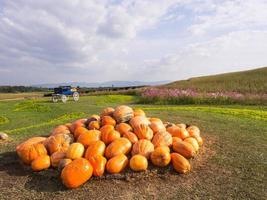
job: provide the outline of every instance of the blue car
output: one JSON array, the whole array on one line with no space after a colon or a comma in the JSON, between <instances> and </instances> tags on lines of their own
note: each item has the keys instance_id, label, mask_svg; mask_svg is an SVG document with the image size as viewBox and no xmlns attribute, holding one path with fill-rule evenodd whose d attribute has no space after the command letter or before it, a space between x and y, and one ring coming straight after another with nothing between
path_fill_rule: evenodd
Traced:
<instances>
[{"instance_id":1,"label":"blue car","mask_svg":"<svg viewBox=\"0 0 267 200\"><path fill-rule=\"evenodd\" d=\"M59 86L58 88L54 88L54 93L52 95L52 101L54 102L58 102L58 100L60 100L64 103L66 103L69 97L72 96L74 100L74 101L78 101L79 99L79 93L77 89L78 88L74 88L70 86Z\"/></svg>"}]
</instances>

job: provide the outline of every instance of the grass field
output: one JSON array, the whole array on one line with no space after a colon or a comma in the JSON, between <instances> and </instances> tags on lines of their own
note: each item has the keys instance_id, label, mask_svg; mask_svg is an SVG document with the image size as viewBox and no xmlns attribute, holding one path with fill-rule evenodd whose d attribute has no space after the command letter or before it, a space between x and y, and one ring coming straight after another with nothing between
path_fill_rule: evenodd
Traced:
<instances>
[{"instance_id":1,"label":"grass field","mask_svg":"<svg viewBox=\"0 0 267 200\"><path fill-rule=\"evenodd\" d=\"M83 97L77 102L70 101L66 104L60 103L51 103L50 99L42 98L38 100L17 100L0 102L0 130L9 133L11 140L6 143L0 143L0 199L49 199L76 199L80 198L101 199L105 198L124 199L267 199L267 194L266 190L267 184L266 176L267 170L267 106L240 106L236 105L226 106L196 106L144 105L136 104L138 98L134 96L116 95L94 96ZM191 161L193 168L192 172L186 175L180 175L174 172L170 167L161 169L150 166L148 172L134 173L129 170L120 175L106 175L101 178L94 178L78 189L72 190L66 190L60 181L58 172L52 169L37 173L33 173L29 168L21 165L14 151L15 145L21 141L34 135L47 135L54 126L79 118L89 116L94 113L99 113L105 106L115 106L120 104L127 104L144 109L148 116L155 116L167 121L194 124L200 127L204 141L204 146L200 151L197 157Z\"/></svg>"},{"instance_id":2,"label":"grass field","mask_svg":"<svg viewBox=\"0 0 267 200\"><path fill-rule=\"evenodd\" d=\"M161 86L161 88L168 88L187 89L191 89L202 92L231 92L248 93L257 94L266 93L267 89L267 67L263 67L265 68L261 68L253 70L237 72L231 73L208 76L193 78L186 80L178 81Z\"/></svg>"}]
</instances>

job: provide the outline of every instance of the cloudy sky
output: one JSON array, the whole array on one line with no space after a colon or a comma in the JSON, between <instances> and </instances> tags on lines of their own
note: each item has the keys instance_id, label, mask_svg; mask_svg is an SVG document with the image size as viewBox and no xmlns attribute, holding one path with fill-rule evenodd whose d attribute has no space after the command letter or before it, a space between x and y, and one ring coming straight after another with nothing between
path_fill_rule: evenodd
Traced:
<instances>
[{"instance_id":1,"label":"cloudy sky","mask_svg":"<svg viewBox=\"0 0 267 200\"><path fill-rule=\"evenodd\" d=\"M250 69L267 65L267 0L144 0L44 0L40 1L32 0L0 0L0 85L7 84L23 84L52 83L68 81L75 81L98 82L114 80L128 80L151 81L184 79L195 76Z\"/></svg>"}]
</instances>

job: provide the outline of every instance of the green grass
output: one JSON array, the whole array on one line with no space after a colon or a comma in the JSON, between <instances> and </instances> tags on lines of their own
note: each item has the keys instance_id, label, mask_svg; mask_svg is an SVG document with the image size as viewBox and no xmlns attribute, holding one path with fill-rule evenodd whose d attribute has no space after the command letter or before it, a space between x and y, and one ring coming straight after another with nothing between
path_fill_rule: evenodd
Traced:
<instances>
[{"instance_id":1,"label":"green grass","mask_svg":"<svg viewBox=\"0 0 267 200\"><path fill-rule=\"evenodd\" d=\"M111 183L120 186L120 190L112 189L115 198L122 194L122 191L132 193L129 188L143 191L140 197L138 192L135 194L137 199L146 196L150 190L155 192L164 199L174 199L178 197L182 199L187 199L191 197L194 199L266 199L267 147L267 106L242 106L238 105L224 106L187 106L155 105L142 105L134 103L139 100L136 96L110 95L106 96L93 96L81 97L80 101L76 102L70 101L65 104L61 103L52 103L49 99L43 98L33 103L45 108L51 108L44 112L40 112L30 106L26 109L16 110L19 105L31 105L30 101L4 101L0 102L1 116L9 119L9 123L0 124L0 132L5 131L9 133L13 141L9 143L0 143L0 158L5 159L7 163L10 158L5 158L5 153L9 151L14 151L15 145L26 138L33 136L48 134L54 126L99 112L105 107L110 106L114 107L119 104L129 104L135 107L144 109L148 116L161 118L162 120L177 123L183 122L189 124L194 124L200 127L205 144L201 156L193 160L193 171L189 174L185 176L177 176L172 174L165 174L170 177L163 178L158 182L157 176L150 176L146 181L150 189L143 190L138 181L123 181L117 180L113 183L111 179L104 180L95 180L76 190L55 192L61 187L57 178L47 179L45 184L54 186L53 190L49 191L42 191L39 187L37 182L32 181L32 185L28 189L24 179L13 187L7 188L2 192L0 187L0 199L2 194L11 196L18 192L30 198L51 198L55 197L59 198L63 195L75 195L77 198L89 195L95 196L100 187L103 195L109 191L105 184ZM20 176L4 174L0 169L1 176L11 185L14 178L20 179L23 177L27 180L31 176ZM46 176L42 173L35 173L36 180ZM163 181L162 187L166 188L166 190L162 190L158 187ZM100 184L99 186L94 188L94 184Z\"/></svg>"},{"instance_id":2,"label":"green grass","mask_svg":"<svg viewBox=\"0 0 267 200\"><path fill-rule=\"evenodd\" d=\"M164 85L163 88L170 88L189 89L193 89L202 92L212 92L216 91L229 92L235 91L233 92L248 93L259 94L266 93L267 89L267 67L263 67L265 68L261 68L253 70L239 72L222 74L216 75L193 78L186 80L178 81Z\"/></svg>"}]
</instances>

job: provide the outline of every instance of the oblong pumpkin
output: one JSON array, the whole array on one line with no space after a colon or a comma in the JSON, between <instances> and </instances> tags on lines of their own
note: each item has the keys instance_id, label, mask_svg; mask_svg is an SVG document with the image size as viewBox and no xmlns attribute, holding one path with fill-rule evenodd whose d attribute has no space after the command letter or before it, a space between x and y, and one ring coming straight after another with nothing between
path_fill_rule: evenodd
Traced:
<instances>
[{"instance_id":1,"label":"oblong pumpkin","mask_svg":"<svg viewBox=\"0 0 267 200\"><path fill-rule=\"evenodd\" d=\"M184 138L189 137L189 134L187 130L183 128L181 128L177 126L172 126L168 128L167 127L167 131L174 137L178 137L182 139L186 139Z\"/></svg>"},{"instance_id":2,"label":"oblong pumpkin","mask_svg":"<svg viewBox=\"0 0 267 200\"><path fill-rule=\"evenodd\" d=\"M170 151L169 147L165 146L160 146L158 147L151 153L150 158L152 163L156 166L163 167L167 166L170 162L171 160Z\"/></svg>"},{"instance_id":3,"label":"oblong pumpkin","mask_svg":"<svg viewBox=\"0 0 267 200\"><path fill-rule=\"evenodd\" d=\"M93 142L100 140L101 132L97 130L88 130L88 131L83 133L78 137L77 142L78 142L84 145L85 149L87 147Z\"/></svg>"},{"instance_id":4,"label":"oblong pumpkin","mask_svg":"<svg viewBox=\"0 0 267 200\"><path fill-rule=\"evenodd\" d=\"M131 157L130 162L130 168L134 171L145 171L147 169L148 165L148 163L147 158L141 155L135 155Z\"/></svg>"},{"instance_id":5,"label":"oblong pumpkin","mask_svg":"<svg viewBox=\"0 0 267 200\"><path fill-rule=\"evenodd\" d=\"M94 156L97 155L102 155L103 157L105 150L106 146L104 142L102 141L94 141L96 142L92 142L88 147L85 153L85 157L88 161L89 159L89 158Z\"/></svg>"},{"instance_id":6,"label":"oblong pumpkin","mask_svg":"<svg viewBox=\"0 0 267 200\"><path fill-rule=\"evenodd\" d=\"M51 165L54 167L58 167L58 165L60 161L61 160L65 158L66 154L65 152L54 152L50 157L51 161Z\"/></svg>"},{"instance_id":7,"label":"oblong pumpkin","mask_svg":"<svg viewBox=\"0 0 267 200\"><path fill-rule=\"evenodd\" d=\"M127 156L126 156L123 154L119 154L115 156L108 160L107 164L106 165L106 170L110 173L112 174L119 173L126 168L127 164L128 164L128 160Z\"/></svg>"},{"instance_id":8,"label":"oblong pumpkin","mask_svg":"<svg viewBox=\"0 0 267 200\"><path fill-rule=\"evenodd\" d=\"M93 175L96 176L101 176L103 175L105 171L105 167L107 162L106 158L101 155L97 155L93 156L88 159L91 164L93 168Z\"/></svg>"},{"instance_id":9,"label":"oblong pumpkin","mask_svg":"<svg viewBox=\"0 0 267 200\"><path fill-rule=\"evenodd\" d=\"M81 158L83 156L84 152L84 147L81 143L75 142L77 143L72 143L68 149L66 153L66 158L73 159Z\"/></svg>"},{"instance_id":10,"label":"oblong pumpkin","mask_svg":"<svg viewBox=\"0 0 267 200\"><path fill-rule=\"evenodd\" d=\"M122 134L120 135L123 135L128 132L131 131L133 131L132 127L128 124L126 123L120 123L116 125L115 129L119 132Z\"/></svg>"},{"instance_id":11,"label":"oblong pumpkin","mask_svg":"<svg viewBox=\"0 0 267 200\"><path fill-rule=\"evenodd\" d=\"M47 151L45 147L42 143L34 143L36 144L26 145L23 147L21 147L18 154L22 161L26 164L31 164L32 161L36 159L36 158L40 156L47 155Z\"/></svg>"},{"instance_id":12,"label":"oblong pumpkin","mask_svg":"<svg viewBox=\"0 0 267 200\"><path fill-rule=\"evenodd\" d=\"M19 151L26 146L29 146L33 144L42 143L46 140L48 139L45 137L32 137L16 146L16 150L19 155Z\"/></svg>"},{"instance_id":13,"label":"oblong pumpkin","mask_svg":"<svg viewBox=\"0 0 267 200\"><path fill-rule=\"evenodd\" d=\"M184 139L184 142L187 142L191 144L194 148L196 152L199 150L199 146L198 142L195 138L191 137L187 137L189 138Z\"/></svg>"},{"instance_id":14,"label":"oblong pumpkin","mask_svg":"<svg viewBox=\"0 0 267 200\"><path fill-rule=\"evenodd\" d=\"M102 126L109 125L115 126L116 124L115 118L114 120L111 116L103 116L101 119L101 124Z\"/></svg>"},{"instance_id":15,"label":"oblong pumpkin","mask_svg":"<svg viewBox=\"0 0 267 200\"><path fill-rule=\"evenodd\" d=\"M50 155L51 155L55 152L59 151L64 152L66 152L71 143L74 141L73 136L70 134L56 134L58 135L50 136L48 139L46 143L46 145L49 151Z\"/></svg>"},{"instance_id":16,"label":"oblong pumpkin","mask_svg":"<svg viewBox=\"0 0 267 200\"><path fill-rule=\"evenodd\" d=\"M154 146L154 147L165 146L171 146L172 144L172 135L166 131L162 132L159 132L155 134L152 140L152 142Z\"/></svg>"},{"instance_id":17,"label":"oblong pumpkin","mask_svg":"<svg viewBox=\"0 0 267 200\"><path fill-rule=\"evenodd\" d=\"M139 154L144 156L148 159L149 159L150 155L154 150L154 146L150 141L145 139L142 139L140 140L133 145L132 152L131 151L132 155L134 155Z\"/></svg>"},{"instance_id":18,"label":"oblong pumpkin","mask_svg":"<svg viewBox=\"0 0 267 200\"><path fill-rule=\"evenodd\" d=\"M134 144L138 141L138 137L136 136L137 135L132 132L127 132L122 136L128 139L132 144Z\"/></svg>"},{"instance_id":19,"label":"oblong pumpkin","mask_svg":"<svg viewBox=\"0 0 267 200\"><path fill-rule=\"evenodd\" d=\"M64 185L68 188L77 188L91 178L91 177L93 173L93 168L89 161L83 158L79 158L77 159L76 159L69 164L64 167L61 173L61 178Z\"/></svg>"},{"instance_id":20,"label":"oblong pumpkin","mask_svg":"<svg viewBox=\"0 0 267 200\"><path fill-rule=\"evenodd\" d=\"M33 170L34 171L40 171L46 169L48 169L50 166L50 157L47 155L42 155L38 157L31 162L31 167Z\"/></svg>"},{"instance_id":21,"label":"oblong pumpkin","mask_svg":"<svg viewBox=\"0 0 267 200\"><path fill-rule=\"evenodd\" d=\"M133 109L131 107L123 105L116 107L114 112L113 115L113 116L117 122L117 123L126 122L130 120L134 115Z\"/></svg>"},{"instance_id":22,"label":"oblong pumpkin","mask_svg":"<svg viewBox=\"0 0 267 200\"><path fill-rule=\"evenodd\" d=\"M189 172L191 170L191 166L189 162L186 158L181 155L177 153L171 153L171 159L173 166L176 172L177 171L179 173L184 173L182 174Z\"/></svg>"},{"instance_id":23,"label":"oblong pumpkin","mask_svg":"<svg viewBox=\"0 0 267 200\"><path fill-rule=\"evenodd\" d=\"M153 132L151 128L147 125L143 124L139 124L139 125L134 127L134 133L136 134L139 139L144 139L151 140L153 137Z\"/></svg>"},{"instance_id":24,"label":"oblong pumpkin","mask_svg":"<svg viewBox=\"0 0 267 200\"><path fill-rule=\"evenodd\" d=\"M128 139L124 138L119 138L115 140L110 144L108 145L105 151L105 154L106 158L110 158L120 154L128 154L131 149L132 144L131 143Z\"/></svg>"},{"instance_id":25,"label":"oblong pumpkin","mask_svg":"<svg viewBox=\"0 0 267 200\"><path fill-rule=\"evenodd\" d=\"M173 145L173 150L176 152L180 154L186 158L191 158L195 156L195 150L193 146L189 143L182 141L176 141Z\"/></svg>"},{"instance_id":26,"label":"oblong pumpkin","mask_svg":"<svg viewBox=\"0 0 267 200\"><path fill-rule=\"evenodd\" d=\"M166 129L163 123L160 119L156 118L150 118L149 121L151 122L150 127L152 130L154 134L161 132L166 132Z\"/></svg>"}]
</instances>

